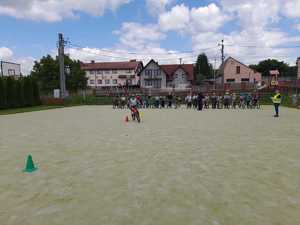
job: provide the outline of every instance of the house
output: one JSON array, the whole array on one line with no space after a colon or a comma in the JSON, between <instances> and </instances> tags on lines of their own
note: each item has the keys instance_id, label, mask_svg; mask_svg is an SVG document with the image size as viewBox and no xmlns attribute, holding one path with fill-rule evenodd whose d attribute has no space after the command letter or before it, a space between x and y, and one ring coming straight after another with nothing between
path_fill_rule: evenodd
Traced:
<instances>
[{"instance_id":1,"label":"house","mask_svg":"<svg viewBox=\"0 0 300 225\"><path fill-rule=\"evenodd\" d=\"M130 61L116 62L96 62L92 61L89 63L81 63L81 68L86 72L86 76L88 80L87 85L92 88L114 87L123 86L135 86L139 85L139 79L138 75L140 71L141 71L143 67L143 63L141 61L131 60Z\"/></svg>"},{"instance_id":2,"label":"house","mask_svg":"<svg viewBox=\"0 0 300 225\"><path fill-rule=\"evenodd\" d=\"M194 79L194 65L192 64L172 64L170 65L161 65L162 70L166 72L167 78L167 87L171 87L177 89L185 89L191 86Z\"/></svg>"},{"instance_id":3,"label":"house","mask_svg":"<svg viewBox=\"0 0 300 225\"><path fill-rule=\"evenodd\" d=\"M254 83L261 82L262 80L262 74L255 71L246 65L231 57L230 57L225 60L225 61L221 66L219 70L219 76L222 78L218 80L219 83L224 82L224 84L229 83L243 83L245 82L250 83Z\"/></svg>"},{"instance_id":4,"label":"house","mask_svg":"<svg viewBox=\"0 0 300 225\"><path fill-rule=\"evenodd\" d=\"M17 78L21 76L22 76L21 71L21 65L16 63L3 61L0 61L0 76L11 76Z\"/></svg>"},{"instance_id":5,"label":"house","mask_svg":"<svg viewBox=\"0 0 300 225\"><path fill-rule=\"evenodd\" d=\"M298 69L297 78L298 79L300 80L300 56L297 60L297 65Z\"/></svg>"},{"instance_id":6,"label":"house","mask_svg":"<svg viewBox=\"0 0 300 225\"><path fill-rule=\"evenodd\" d=\"M173 88L184 89L188 87L192 84L194 77L194 70L192 64L176 64L160 65L152 59L143 69L140 73L140 84L141 88L147 88L160 89Z\"/></svg>"}]
</instances>

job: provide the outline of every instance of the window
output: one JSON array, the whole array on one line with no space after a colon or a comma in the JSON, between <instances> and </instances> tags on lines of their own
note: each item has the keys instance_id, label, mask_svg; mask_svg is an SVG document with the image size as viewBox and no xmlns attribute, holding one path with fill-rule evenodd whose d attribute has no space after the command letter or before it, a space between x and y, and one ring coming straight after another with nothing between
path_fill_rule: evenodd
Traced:
<instances>
[{"instance_id":1,"label":"window","mask_svg":"<svg viewBox=\"0 0 300 225\"><path fill-rule=\"evenodd\" d=\"M105 73L106 74L110 74L110 70L106 70Z\"/></svg>"},{"instance_id":2,"label":"window","mask_svg":"<svg viewBox=\"0 0 300 225\"><path fill-rule=\"evenodd\" d=\"M98 69L97 74L103 74L103 71L99 70Z\"/></svg>"},{"instance_id":3,"label":"window","mask_svg":"<svg viewBox=\"0 0 300 225\"><path fill-rule=\"evenodd\" d=\"M132 85L132 81L133 80L129 79L126 81L128 85Z\"/></svg>"},{"instance_id":4,"label":"window","mask_svg":"<svg viewBox=\"0 0 300 225\"><path fill-rule=\"evenodd\" d=\"M240 66L237 66L236 69L236 74L240 74Z\"/></svg>"},{"instance_id":5,"label":"window","mask_svg":"<svg viewBox=\"0 0 300 225\"><path fill-rule=\"evenodd\" d=\"M95 74L95 71L90 71L90 74L93 75Z\"/></svg>"},{"instance_id":6,"label":"window","mask_svg":"<svg viewBox=\"0 0 300 225\"><path fill-rule=\"evenodd\" d=\"M242 77L241 82L249 82L249 78L243 78Z\"/></svg>"},{"instance_id":7,"label":"window","mask_svg":"<svg viewBox=\"0 0 300 225\"><path fill-rule=\"evenodd\" d=\"M102 80L98 79L100 80L97 81L100 86L102 84Z\"/></svg>"},{"instance_id":8,"label":"window","mask_svg":"<svg viewBox=\"0 0 300 225\"><path fill-rule=\"evenodd\" d=\"M234 83L235 81L235 79L227 79L226 82L229 83Z\"/></svg>"},{"instance_id":9,"label":"window","mask_svg":"<svg viewBox=\"0 0 300 225\"><path fill-rule=\"evenodd\" d=\"M152 80L145 80L145 86L147 87L152 86Z\"/></svg>"},{"instance_id":10,"label":"window","mask_svg":"<svg viewBox=\"0 0 300 225\"><path fill-rule=\"evenodd\" d=\"M113 75L114 74L117 74L119 72L116 70L112 70Z\"/></svg>"},{"instance_id":11,"label":"window","mask_svg":"<svg viewBox=\"0 0 300 225\"><path fill-rule=\"evenodd\" d=\"M126 73L131 73L133 71L129 69L129 70L126 71Z\"/></svg>"},{"instance_id":12,"label":"window","mask_svg":"<svg viewBox=\"0 0 300 225\"><path fill-rule=\"evenodd\" d=\"M145 74L148 78L152 78L152 70L145 70Z\"/></svg>"},{"instance_id":13,"label":"window","mask_svg":"<svg viewBox=\"0 0 300 225\"><path fill-rule=\"evenodd\" d=\"M14 76L15 74L15 70L13 69L8 69L8 75L10 76Z\"/></svg>"},{"instance_id":14,"label":"window","mask_svg":"<svg viewBox=\"0 0 300 225\"><path fill-rule=\"evenodd\" d=\"M113 84L117 84L117 82L118 84L117 79L113 79Z\"/></svg>"},{"instance_id":15,"label":"window","mask_svg":"<svg viewBox=\"0 0 300 225\"><path fill-rule=\"evenodd\" d=\"M95 84L95 80L91 79L90 82L91 85L94 85Z\"/></svg>"},{"instance_id":16,"label":"window","mask_svg":"<svg viewBox=\"0 0 300 225\"><path fill-rule=\"evenodd\" d=\"M161 75L161 71L159 69L157 70L153 70L153 76L155 77L159 77Z\"/></svg>"},{"instance_id":17,"label":"window","mask_svg":"<svg viewBox=\"0 0 300 225\"><path fill-rule=\"evenodd\" d=\"M110 84L110 80L106 79L105 82L106 86L108 84Z\"/></svg>"},{"instance_id":18,"label":"window","mask_svg":"<svg viewBox=\"0 0 300 225\"><path fill-rule=\"evenodd\" d=\"M153 80L153 87L156 88L161 88L161 80Z\"/></svg>"}]
</instances>

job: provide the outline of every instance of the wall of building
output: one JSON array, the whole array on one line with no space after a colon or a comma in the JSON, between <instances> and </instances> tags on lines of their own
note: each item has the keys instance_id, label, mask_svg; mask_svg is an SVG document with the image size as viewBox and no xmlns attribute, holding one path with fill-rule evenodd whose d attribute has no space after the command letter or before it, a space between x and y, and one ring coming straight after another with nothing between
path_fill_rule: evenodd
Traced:
<instances>
[{"instance_id":1,"label":"wall of building","mask_svg":"<svg viewBox=\"0 0 300 225\"><path fill-rule=\"evenodd\" d=\"M152 62L151 63L147 65L147 66L142 72L140 76L141 87L144 88L151 88L149 87L155 88L152 86L147 85L147 80L150 80L146 78L148 78L147 71L151 70L151 71L155 71L159 70L160 71L159 75L156 75L156 78L161 80L161 87L162 89L166 88L166 74L160 68L156 63ZM154 73L152 72L152 77Z\"/></svg>"},{"instance_id":2,"label":"wall of building","mask_svg":"<svg viewBox=\"0 0 300 225\"><path fill-rule=\"evenodd\" d=\"M300 59L299 57L297 61L298 71L297 78L300 79Z\"/></svg>"},{"instance_id":3,"label":"wall of building","mask_svg":"<svg viewBox=\"0 0 300 225\"><path fill-rule=\"evenodd\" d=\"M261 82L262 78L260 73L257 73L253 70L246 66L232 59L230 59L225 66L224 71L224 82L227 83L231 83L229 82L236 83L240 83L248 79L250 83L259 82ZM237 73L237 67L241 68L240 69L240 73Z\"/></svg>"},{"instance_id":4,"label":"wall of building","mask_svg":"<svg viewBox=\"0 0 300 225\"><path fill-rule=\"evenodd\" d=\"M186 73L183 69L179 68L180 69L176 70L173 76L173 78L172 82L171 82L166 86L170 87L181 88L183 88L183 89L191 85L191 82L189 81Z\"/></svg>"},{"instance_id":5,"label":"wall of building","mask_svg":"<svg viewBox=\"0 0 300 225\"><path fill-rule=\"evenodd\" d=\"M114 87L122 85L126 85L126 82L131 82L128 84L133 85L138 85L139 79L134 69L131 70L100 70L86 71L86 76L88 79L88 86L93 87Z\"/></svg>"},{"instance_id":6,"label":"wall of building","mask_svg":"<svg viewBox=\"0 0 300 225\"><path fill-rule=\"evenodd\" d=\"M18 76L16 77L21 76L21 68L20 64L17 64L8 62L0 61L0 76Z\"/></svg>"}]
</instances>

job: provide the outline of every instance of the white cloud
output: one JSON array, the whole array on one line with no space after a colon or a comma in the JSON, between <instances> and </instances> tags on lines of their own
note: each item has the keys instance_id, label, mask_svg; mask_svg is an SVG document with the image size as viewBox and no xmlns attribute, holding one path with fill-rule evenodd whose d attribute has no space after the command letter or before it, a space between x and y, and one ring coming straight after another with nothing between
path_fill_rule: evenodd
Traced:
<instances>
[{"instance_id":1,"label":"white cloud","mask_svg":"<svg viewBox=\"0 0 300 225\"><path fill-rule=\"evenodd\" d=\"M0 47L0 60L8 61L11 62L15 62L21 64L21 68L22 74L26 75L30 74L30 72L33 66L35 59L32 57L21 57L19 58L14 56L14 52L9 48L5 47Z\"/></svg>"},{"instance_id":2,"label":"white cloud","mask_svg":"<svg viewBox=\"0 0 300 225\"><path fill-rule=\"evenodd\" d=\"M21 70L23 75L29 75L33 67L34 63L36 59L32 57L22 57L24 58L20 58L16 59L16 62L20 64L21 64Z\"/></svg>"},{"instance_id":3,"label":"white cloud","mask_svg":"<svg viewBox=\"0 0 300 225\"><path fill-rule=\"evenodd\" d=\"M115 10L122 5L130 2L132 0L95 0L91 1L81 0L23 0L2 0L0 3L0 14L11 16L16 18L42 21L53 22L60 21L66 18L72 18L77 17L79 11L90 14L94 16L101 16L107 10Z\"/></svg>"},{"instance_id":4,"label":"white cloud","mask_svg":"<svg viewBox=\"0 0 300 225\"><path fill-rule=\"evenodd\" d=\"M170 63L179 63L179 59L182 58L184 63L194 63L197 56L189 53L180 53L176 51L171 51L158 47L149 47L149 46L144 49L138 49L134 52L129 52L128 49L116 48L107 49L91 48L87 47L83 48L70 48L65 51L72 59L76 59L85 62L90 62L91 60L100 61L128 61L134 59L138 60L143 61L144 64L148 63L152 58L159 62L163 64Z\"/></svg>"},{"instance_id":5,"label":"white cloud","mask_svg":"<svg viewBox=\"0 0 300 225\"><path fill-rule=\"evenodd\" d=\"M13 55L13 51L10 49L6 47L0 47L0 61L1 59L3 60L7 60L11 59L11 58Z\"/></svg>"},{"instance_id":6,"label":"white cloud","mask_svg":"<svg viewBox=\"0 0 300 225\"><path fill-rule=\"evenodd\" d=\"M251 30L255 31L256 29L260 29L273 22L277 22L279 19L279 12L281 5L281 0L251 0L253 1L245 0L238 0L240 1L232 0L221 0L222 6L225 12L231 13L236 16L243 30L244 29Z\"/></svg>"},{"instance_id":7,"label":"white cloud","mask_svg":"<svg viewBox=\"0 0 300 225\"><path fill-rule=\"evenodd\" d=\"M290 18L300 18L300 0L286 0L284 5L282 13L286 16Z\"/></svg>"},{"instance_id":8,"label":"white cloud","mask_svg":"<svg viewBox=\"0 0 300 225\"><path fill-rule=\"evenodd\" d=\"M156 25L151 24L145 25L137 23L123 23L121 29L117 31L113 32L116 34L120 36L120 43L124 46L135 49L143 49L150 45L153 46L157 46L159 42L160 41L165 38L165 35L160 31L158 26Z\"/></svg>"},{"instance_id":9,"label":"white cloud","mask_svg":"<svg viewBox=\"0 0 300 225\"><path fill-rule=\"evenodd\" d=\"M227 15L223 12L221 10L216 4L212 3L205 7L193 8L191 10L190 15L191 21L191 28L192 30L205 31L203 32L210 31L215 31L217 30L230 19L228 15Z\"/></svg>"},{"instance_id":10,"label":"white cloud","mask_svg":"<svg viewBox=\"0 0 300 225\"><path fill-rule=\"evenodd\" d=\"M171 4L174 0L146 0L146 5L151 15L155 16L159 14L164 12L167 6Z\"/></svg>"},{"instance_id":11,"label":"white cloud","mask_svg":"<svg viewBox=\"0 0 300 225\"><path fill-rule=\"evenodd\" d=\"M162 30L166 31L173 30L178 31L182 31L186 29L188 27L190 19L190 12L188 7L183 4L179 5L177 5L172 8L171 10L160 15L159 22L159 24Z\"/></svg>"},{"instance_id":12,"label":"white cloud","mask_svg":"<svg viewBox=\"0 0 300 225\"><path fill-rule=\"evenodd\" d=\"M295 26L294 24L294 28L299 31L300 31L300 24L296 24Z\"/></svg>"},{"instance_id":13,"label":"white cloud","mask_svg":"<svg viewBox=\"0 0 300 225\"><path fill-rule=\"evenodd\" d=\"M212 3L207 6L189 9L188 7L183 4L174 6L170 11L161 14L159 19L159 23L162 30L167 31L176 31L189 33L202 32L214 31L218 29L225 23L229 20L229 16L224 13L221 10L216 4Z\"/></svg>"}]
</instances>

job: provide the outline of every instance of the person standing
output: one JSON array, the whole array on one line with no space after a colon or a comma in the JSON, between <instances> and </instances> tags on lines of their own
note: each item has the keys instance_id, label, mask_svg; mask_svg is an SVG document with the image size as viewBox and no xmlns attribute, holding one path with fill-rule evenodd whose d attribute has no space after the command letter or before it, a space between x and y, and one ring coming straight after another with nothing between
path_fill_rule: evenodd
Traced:
<instances>
[{"instance_id":1,"label":"person standing","mask_svg":"<svg viewBox=\"0 0 300 225\"><path fill-rule=\"evenodd\" d=\"M281 103L282 99L282 97L279 91L280 90L276 90L275 94L272 98L271 96L271 99L274 105L275 111L275 113L274 117L279 117L279 107Z\"/></svg>"},{"instance_id":2,"label":"person standing","mask_svg":"<svg viewBox=\"0 0 300 225\"><path fill-rule=\"evenodd\" d=\"M167 97L167 99L168 103L167 108L172 108L173 99L173 95L171 93L170 91Z\"/></svg>"},{"instance_id":3,"label":"person standing","mask_svg":"<svg viewBox=\"0 0 300 225\"><path fill-rule=\"evenodd\" d=\"M216 109L217 105L217 97L215 91L211 97L212 107L212 109Z\"/></svg>"},{"instance_id":4,"label":"person standing","mask_svg":"<svg viewBox=\"0 0 300 225\"><path fill-rule=\"evenodd\" d=\"M186 98L185 100L186 102L187 109L191 109L192 105L192 96L190 93Z\"/></svg>"},{"instance_id":5,"label":"person standing","mask_svg":"<svg viewBox=\"0 0 300 225\"><path fill-rule=\"evenodd\" d=\"M230 109L230 103L231 97L228 91L226 91L224 97L224 108L226 109Z\"/></svg>"},{"instance_id":6,"label":"person standing","mask_svg":"<svg viewBox=\"0 0 300 225\"><path fill-rule=\"evenodd\" d=\"M200 92L197 97L197 107L198 111L202 111L203 109L203 101L204 97L202 93Z\"/></svg>"}]
</instances>

